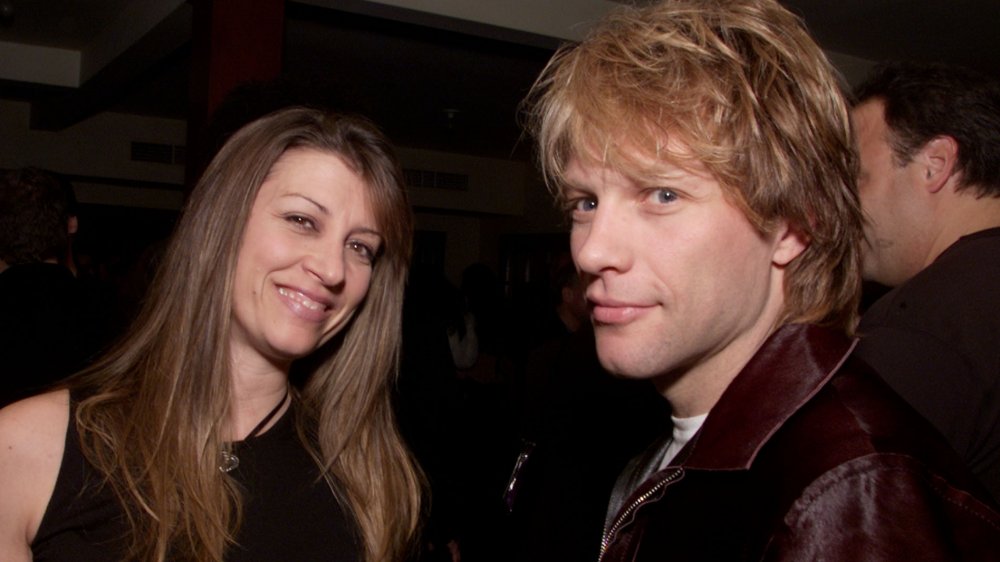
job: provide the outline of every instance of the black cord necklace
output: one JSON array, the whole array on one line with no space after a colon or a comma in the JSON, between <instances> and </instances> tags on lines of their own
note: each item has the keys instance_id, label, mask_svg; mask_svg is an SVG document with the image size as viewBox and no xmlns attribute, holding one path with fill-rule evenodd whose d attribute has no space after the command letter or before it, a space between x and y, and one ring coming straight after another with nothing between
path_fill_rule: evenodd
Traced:
<instances>
[{"instance_id":1,"label":"black cord necklace","mask_svg":"<svg viewBox=\"0 0 1000 562\"><path fill-rule=\"evenodd\" d=\"M245 442L257 436L260 432L271 420L279 411L285 403L289 395L287 388L281 401L254 427L244 439ZM220 452L220 463L218 469L227 474L239 466L239 458L230 450L223 448Z\"/></svg>"}]
</instances>

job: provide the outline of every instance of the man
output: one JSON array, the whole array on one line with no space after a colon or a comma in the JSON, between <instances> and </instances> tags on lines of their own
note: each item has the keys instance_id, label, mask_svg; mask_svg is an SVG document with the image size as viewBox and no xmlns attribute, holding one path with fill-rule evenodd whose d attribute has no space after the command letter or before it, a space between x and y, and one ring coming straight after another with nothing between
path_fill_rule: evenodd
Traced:
<instances>
[{"instance_id":1,"label":"man","mask_svg":"<svg viewBox=\"0 0 1000 562\"><path fill-rule=\"evenodd\" d=\"M70 186L47 172L34 168L0 171L0 359L0 407L23 397L78 370L97 345L92 340L97 327L85 324L84 294L67 263L71 237L76 231L75 200Z\"/></svg>"},{"instance_id":2,"label":"man","mask_svg":"<svg viewBox=\"0 0 1000 562\"><path fill-rule=\"evenodd\" d=\"M880 67L857 91L859 101L853 112L861 159L859 194L867 219L863 272L866 278L896 288L875 303L862 319L857 354L876 369L888 383L941 431L995 498L1000 500L1000 84L973 71L938 65L891 64Z\"/></svg>"},{"instance_id":3,"label":"man","mask_svg":"<svg viewBox=\"0 0 1000 562\"><path fill-rule=\"evenodd\" d=\"M571 250L586 283L599 358L607 370L624 377L650 380L671 405L674 430L623 473L613 493L601 551L601 561L728 560L996 559L1000 554L1000 516L947 444L863 363L850 357L859 283L862 220L855 191L856 162L847 108L827 60L796 18L773 0L676 0L615 12L579 46L561 49L536 83L530 100L532 125L545 175L572 217Z\"/></svg>"}]
</instances>

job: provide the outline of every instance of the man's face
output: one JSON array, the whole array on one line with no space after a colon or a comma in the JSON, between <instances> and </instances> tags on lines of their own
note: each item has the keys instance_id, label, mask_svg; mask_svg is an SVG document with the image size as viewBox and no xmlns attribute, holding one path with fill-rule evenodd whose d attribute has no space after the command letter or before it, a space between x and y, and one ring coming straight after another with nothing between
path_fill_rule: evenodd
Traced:
<instances>
[{"instance_id":1,"label":"man's face","mask_svg":"<svg viewBox=\"0 0 1000 562\"><path fill-rule=\"evenodd\" d=\"M921 247L921 237L928 229L922 228L923 210L919 205L917 176L920 172L914 161L897 167L889 141L889 131L884 118L884 104L879 100L871 100L858 105L852 112L860 155L861 171L858 182L859 196L866 219L865 230L866 244L863 254L863 274L865 278L890 286L896 286L906 281L923 267L925 257L915 250Z\"/></svg>"},{"instance_id":2,"label":"man's face","mask_svg":"<svg viewBox=\"0 0 1000 562\"><path fill-rule=\"evenodd\" d=\"M783 304L782 271L772 265L777 252L784 252L779 259L795 257L801 247L791 255L778 237L759 234L740 210L728 202L718 182L703 169L690 170L658 162L644 176L650 180L636 180L589 161L574 158L568 165L566 194L572 214L571 251L584 282L594 324L599 358L608 371L625 377L651 379L668 399L678 380L700 380L687 374L704 373L713 377L734 377L775 326Z\"/></svg>"}]
</instances>

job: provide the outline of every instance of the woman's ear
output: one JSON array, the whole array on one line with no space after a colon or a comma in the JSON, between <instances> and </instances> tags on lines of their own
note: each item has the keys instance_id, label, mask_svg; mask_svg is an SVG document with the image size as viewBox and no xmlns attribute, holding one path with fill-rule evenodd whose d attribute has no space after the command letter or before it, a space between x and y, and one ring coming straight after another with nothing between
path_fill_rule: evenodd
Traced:
<instances>
[{"instance_id":1,"label":"woman's ear","mask_svg":"<svg viewBox=\"0 0 1000 562\"><path fill-rule=\"evenodd\" d=\"M778 230L777 229L774 250L772 257L772 263L777 266L782 267L786 266L803 252L809 244L808 236L803 233L799 228L783 220Z\"/></svg>"}]
</instances>

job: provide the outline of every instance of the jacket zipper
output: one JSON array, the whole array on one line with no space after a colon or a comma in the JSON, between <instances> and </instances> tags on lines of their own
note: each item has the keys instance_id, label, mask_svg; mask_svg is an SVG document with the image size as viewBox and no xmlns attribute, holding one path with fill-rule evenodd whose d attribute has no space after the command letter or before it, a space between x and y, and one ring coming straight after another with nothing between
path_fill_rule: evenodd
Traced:
<instances>
[{"instance_id":1,"label":"jacket zipper","mask_svg":"<svg viewBox=\"0 0 1000 562\"><path fill-rule=\"evenodd\" d=\"M636 510L651 497L663 489L678 478L682 474L683 470L678 468L658 482L658 483L630 503L604 532L601 543L600 554L598 558L598 562L602 561L609 545L614 536L631 518Z\"/></svg>"}]
</instances>

